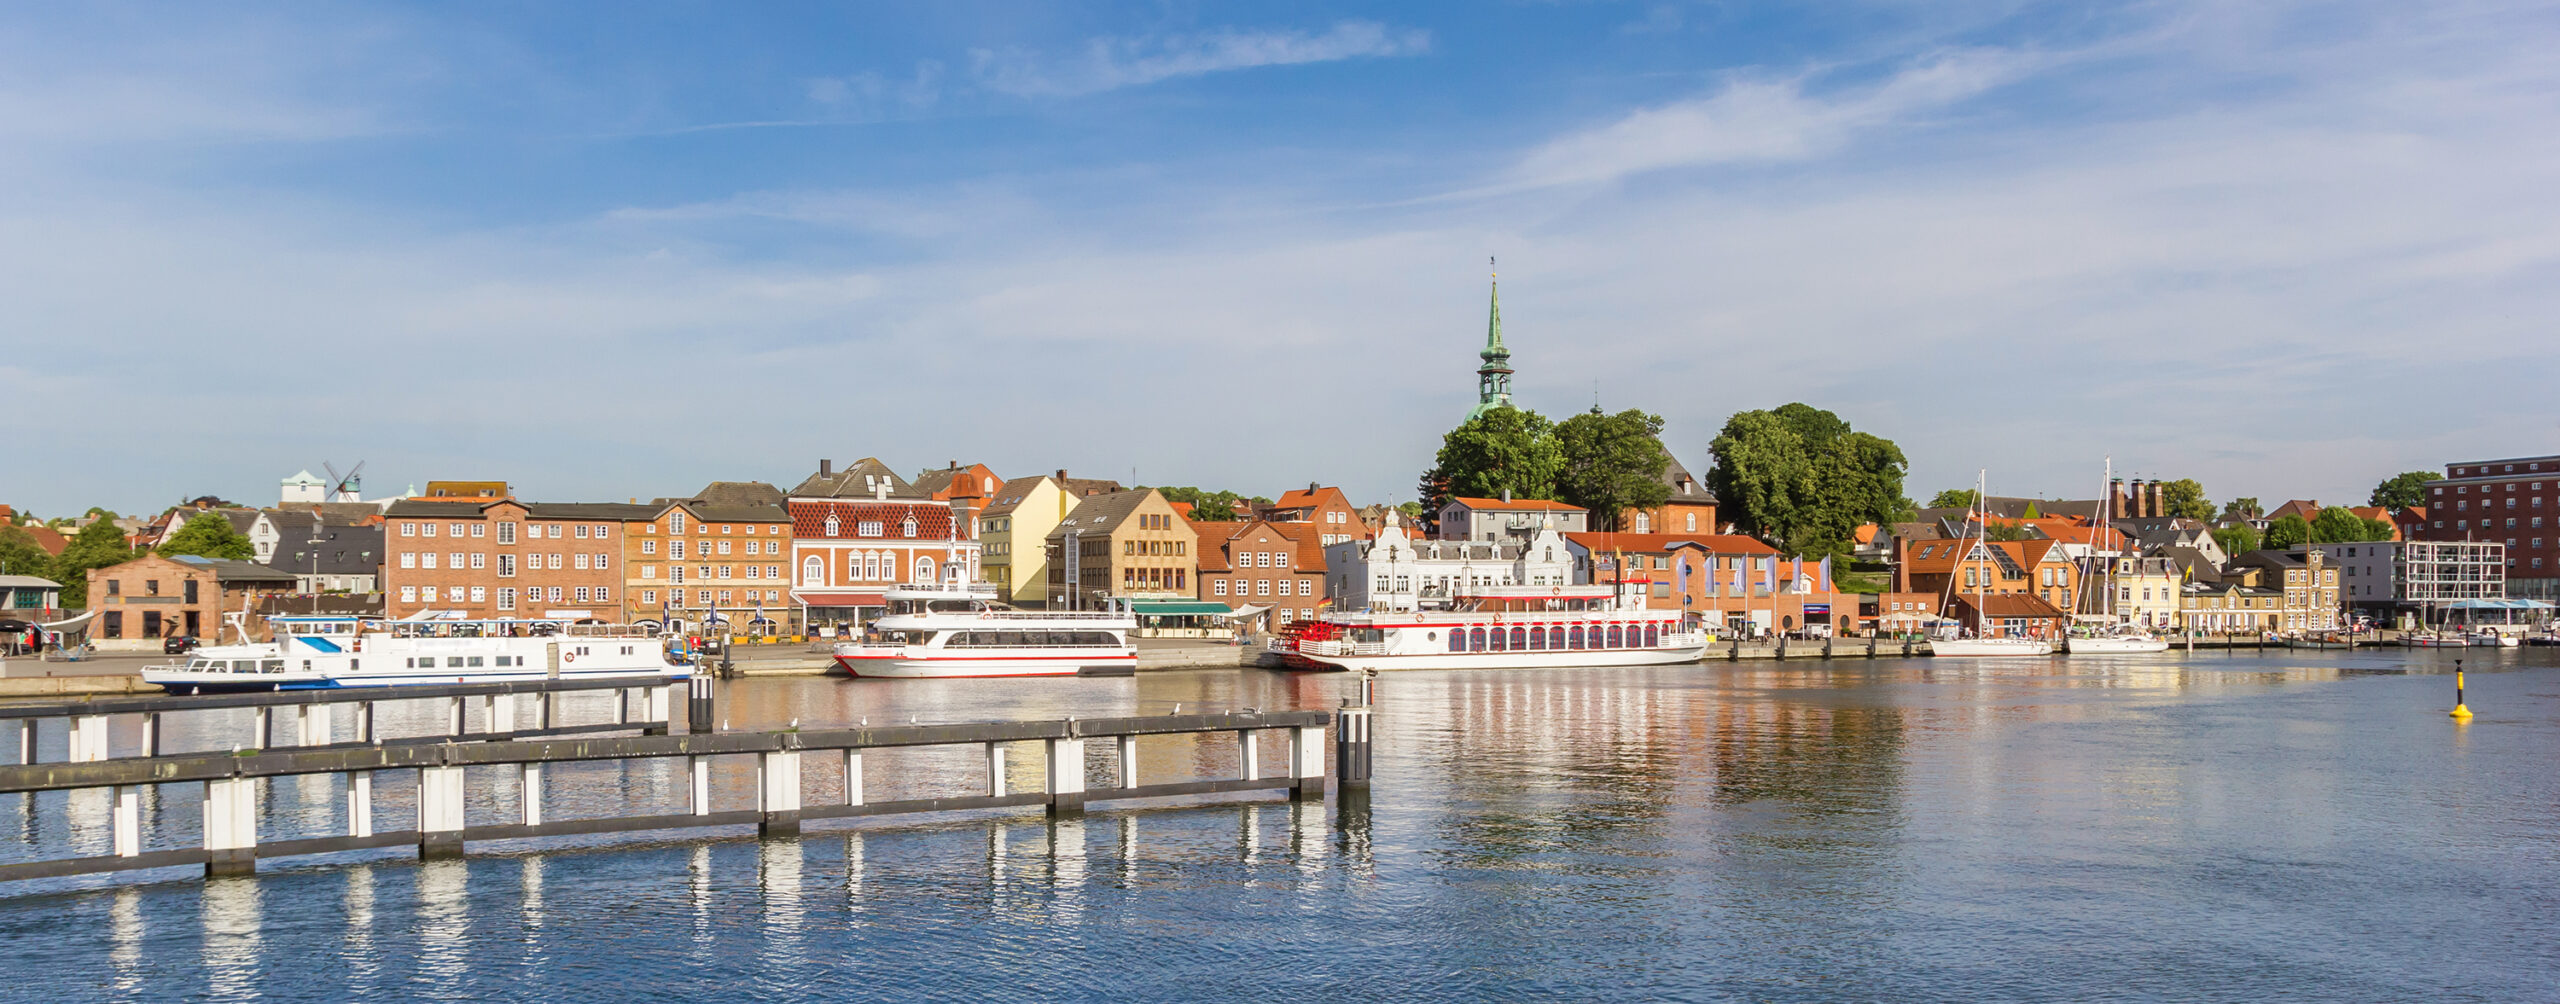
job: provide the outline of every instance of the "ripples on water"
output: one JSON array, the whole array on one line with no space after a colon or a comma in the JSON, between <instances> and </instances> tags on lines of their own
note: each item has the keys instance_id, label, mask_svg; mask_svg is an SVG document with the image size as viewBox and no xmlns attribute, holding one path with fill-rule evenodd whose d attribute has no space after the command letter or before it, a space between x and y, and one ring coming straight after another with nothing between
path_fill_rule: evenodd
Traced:
<instances>
[{"instance_id":1,"label":"ripples on water","mask_svg":"<svg viewBox=\"0 0 2560 1004\"><path fill-rule=\"evenodd\" d=\"M2504 1000L2560 998L2560 675L2531 650L2472 657L2474 724L2446 721L2448 655L2367 653L2310 658L1744 664L1656 670L1392 675L1380 681L1379 774L1371 807L1228 802L1049 823L1023 815L872 823L786 841L480 844L468 860L422 864L383 853L264 862L261 876L208 882L171 872L0 889L1 998L33 1000L1109 1000L1308 997L1432 1001L1538 998L1821 1000ZM1132 680L862 682L763 680L730 685L723 707L737 727L971 720L1336 705L1343 678L1243 672L1150 675ZM103 810L74 794L0 799L0 853L13 860L104 846ZM684 800L671 765L553 767L550 810L556 819ZM877 799L973 785L977 755L954 750L874 755L868 780ZM262 838L333 831L340 794L332 780L271 785ZM1228 769L1233 739L1149 740L1139 766L1150 779ZM175 786L149 807L159 847L193 840L194 795ZM474 823L514 812L504 771L474 778ZM722 804L743 804L753 785L741 762L720 772ZM384 774L380 820L411 811L406 781ZM1039 755L1028 745L1012 759L1016 783L1036 787ZM227 725L213 721L186 742L221 749ZM836 782L813 766L813 800Z\"/></svg>"}]
</instances>

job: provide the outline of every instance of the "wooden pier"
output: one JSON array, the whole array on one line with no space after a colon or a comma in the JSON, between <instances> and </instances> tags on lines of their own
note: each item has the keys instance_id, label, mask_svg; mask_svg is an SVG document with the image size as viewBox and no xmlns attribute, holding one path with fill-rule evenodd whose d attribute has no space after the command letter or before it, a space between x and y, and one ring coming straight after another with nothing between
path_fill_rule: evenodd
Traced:
<instances>
[{"instance_id":1,"label":"wooden pier","mask_svg":"<svg viewBox=\"0 0 2560 1004\"><path fill-rule=\"evenodd\" d=\"M422 858L461 855L466 842L753 824L765 838L794 836L804 820L1036 806L1056 817L1081 813L1088 801L1280 790L1299 800L1324 798L1328 711L1241 713L742 732L681 732L668 728L673 686L649 686L638 703L655 715L616 714L616 722L560 725L511 732L514 710L493 708L482 731L465 731L462 703L614 686L533 683L363 693L321 691L116 702L8 710L29 727L49 717L71 720L70 760L0 766L0 794L109 789L113 854L0 864L0 881L201 864L208 875L250 873L260 858L414 846ZM105 716L246 707L259 710L263 731L275 709L325 708L348 702L359 706L361 741L330 743L327 729L300 732L297 746L165 754L148 738L139 757L106 757ZM683 758L689 811L555 820L544 814L543 771L550 764ZM946 796L874 802L865 797L863 755L870 750L939 746L978 746L986 769ZM340 777L345 798L339 834L261 841L257 788L271 778ZM1239 738L1232 777L1140 779L1136 749L1143 737L1231 732ZM200 846L145 849L140 807L142 789L168 785L201 785L204 822ZM421 699L448 701L447 735L390 740L370 732L372 702ZM471 767L511 768L517 782L517 821L473 826L463 818ZM381 771L416 771L416 819L396 830L376 828L372 792ZM714 806L710 766L717 757L753 758L756 783L751 805ZM1007 790L1007 744L1033 742L1044 747L1045 783L1040 791ZM813 755L841 770L838 797L824 805L808 803L802 766ZM1117 748L1115 786L1087 788L1087 742L1104 740ZM1357 749L1345 752L1365 783L1368 757L1366 702L1340 712L1358 731ZM1266 777L1260 762L1260 741L1276 731L1287 749L1285 770ZM637 729L656 734L565 736L561 733ZM707 699L692 709L707 720Z\"/></svg>"}]
</instances>

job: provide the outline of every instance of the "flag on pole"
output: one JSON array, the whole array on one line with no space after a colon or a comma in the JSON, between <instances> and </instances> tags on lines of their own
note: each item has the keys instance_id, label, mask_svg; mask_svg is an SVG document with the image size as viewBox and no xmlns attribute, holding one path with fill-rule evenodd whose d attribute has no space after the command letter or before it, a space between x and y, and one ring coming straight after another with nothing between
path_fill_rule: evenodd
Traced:
<instances>
[{"instance_id":1,"label":"flag on pole","mask_svg":"<svg viewBox=\"0 0 2560 1004\"><path fill-rule=\"evenodd\" d=\"M1832 557L1827 555L1819 561L1817 568L1818 578L1818 592L1826 594L1833 592L1832 568Z\"/></svg>"}]
</instances>

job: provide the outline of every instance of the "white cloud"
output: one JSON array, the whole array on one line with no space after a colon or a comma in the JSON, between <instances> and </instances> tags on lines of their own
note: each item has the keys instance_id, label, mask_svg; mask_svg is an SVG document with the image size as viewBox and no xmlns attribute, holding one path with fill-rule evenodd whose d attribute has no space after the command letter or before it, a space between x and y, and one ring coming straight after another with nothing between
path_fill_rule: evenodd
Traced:
<instances>
[{"instance_id":1,"label":"white cloud","mask_svg":"<svg viewBox=\"0 0 2560 1004\"><path fill-rule=\"evenodd\" d=\"M1155 83L1164 80L1253 68L1415 55L1429 50L1429 33L1418 29L1392 29L1374 22L1345 19L1324 32L1222 30L1201 34L1095 38L1076 56L1056 60L1016 49L971 51L977 83L991 91L1025 97L1074 96Z\"/></svg>"},{"instance_id":2,"label":"white cloud","mask_svg":"<svg viewBox=\"0 0 2560 1004\"><path fill-rule=\"evenodd\" d=\"M1709 94L1640 110L1600 127L1559 137L1529 152L1500 184L1502 188L1605 182L1663 169L1739 163L1806 160L1832 153L1863 133L1909 122L1912 117L1932 113L2025 76L2039 60L2020 52L1974 50L1943 54L1921 62L1876 83L1825 94L1807 93L1808 75L1779 78L1739 75Z\"/></svg>"}]
</instances>

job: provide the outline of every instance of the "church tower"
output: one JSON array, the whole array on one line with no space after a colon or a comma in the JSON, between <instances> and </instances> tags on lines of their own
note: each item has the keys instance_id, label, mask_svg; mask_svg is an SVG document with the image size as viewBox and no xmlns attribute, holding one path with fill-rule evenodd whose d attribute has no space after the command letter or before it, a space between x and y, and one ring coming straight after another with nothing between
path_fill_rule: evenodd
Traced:
<instances>
[{"instance_id":1,"label":"church tower","mask_svg":"<svg viewBox=\"0 0 2560 1004\"><path fill-rule=\"evenodd\" d=\"M1509 354L1502 340L1499 310L1498 271L1493 277L1493 281L1487 345L1480 354L1482 363L1479 369L1479 403L1469 412L1468 421L1473 420L1495 409L1511 407L1512 376L1514 371L1509 364Z\"/></svg>"}]
</instances>

